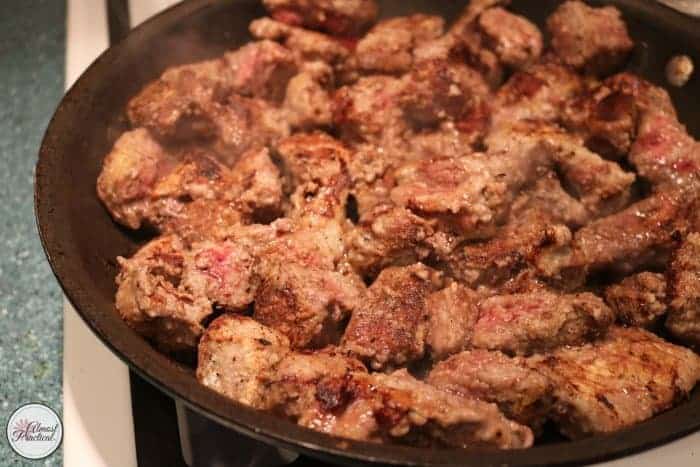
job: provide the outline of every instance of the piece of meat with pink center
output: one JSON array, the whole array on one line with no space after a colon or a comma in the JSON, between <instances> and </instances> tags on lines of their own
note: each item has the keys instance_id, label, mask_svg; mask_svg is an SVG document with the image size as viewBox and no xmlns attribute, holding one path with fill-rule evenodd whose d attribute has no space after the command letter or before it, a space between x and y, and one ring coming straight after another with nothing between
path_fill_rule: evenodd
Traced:
<instances>
[{"instance_id":1,"label":"piece of meat with pink center","mask_svg":"<svg viewBox=\"0 0 700 467\"><path fill-rule=\"evenodd\" d=\"M583 205L591 218L603 216L617 211L626 205L630 197L630 189L635 179L635 174L624 170L616 162L608 161L586 148L581 140L564 132L554 125L532 122L521 122L510 125L502 125L493 128L484 141L491 153L503 152L520 154L541 153L540 157L556 169L568 189Z\"/></svg>"},{"instance_id":2,"label":"piece of meat with pink center","mask_svg":"<svg viewBox=\"0 0 700 467\"><path fill-rule=\"evenodd\" d=\"M308 129L329 127L332 123L333 105L331 91L334 85L333 69L327 64L321 61L305 62L300 72L289 81L283 105L293 129Z\"/></svg>"},{"instance_id":3,"label":"piece of meat with pink center","mask_svg":"<svg viewBox=\"0 0 700 467\"><path fill-rule=\"evenodd\" d=\"M516 275L530 270L537 272L539 256L543 250L569 247L572 235L566 226L554 223L550 218L536 211L513 211L513 221L508 223L492 238L487 241L467 243L446 254L441 254L440 258L449 275L471 287L501 288Z\"/></svg>"},{"instance_id":4,"label":"piece of meat with pink center","mask_svg":"<svg viewBox=\"0 0 700 467\"><path fill-rule=\"evenodd\" d=\"M182 287L196 295L207 297L216 307L233 311L243 311L253 300L257 285L253 276L255 257L241 245L231 242L214 242L208 241L193 245L192 249L185 259L181 281Z\"/></svg>"},{"instance_id":5,"label":"piece of meat with pink center","mask_svg":"<svg viewBox=\"0 0 700 467\"><path fill-rule=\"evenodd\" d=\"M473 329L478 317L478 297L475 292L454 281L443 289L428 296L426 303L426 308L428 312L428 329L426 335L426 341L432 360L439 360L458 352L468 347L471 341Z\"/></svg>"},{"instance_id":6,"label":"piece of meat with pink center","mask_svg":"<svg viewBox=\"0 0 700 467\"><path fill-rule=\"evenodd\" d=\"M509 354L524 355L547 351L561 346L582 344L604 333L606 328L614 322L615 317L612 311L601 299L591 293L563 294L548 292L543 290L529 293L495 296L483 300L479 307L479 317L473 329L472 347L493 350L500 350Z\"/></svg>"},{"instance_id":7,"label":"piece of meat with pink center","mask_svg":"<svg viewBox=\"0 0 700 467\"><path fill-rule=\"evenodd\" d=\"M545 377L527 366L524 357L510 357L498 351L468 350L457 354L436 364L429 373L426 382L441 389L457 394L478 399L497 404L507 417L532 428L536 433L540 431L551 409L553 388L551 382Z\"/></svg>"},{"instance_id":8,"label":"piece of meat with pink center","mask_svg":"<svg viewBox=\"0 0 700 467\"><path fill-rule=\"evenodd\" d=\"M700 357L688 349L671 344L644 330L637 328L612 327L603 339L580 347L564 347L550 354L538 355L528 359L528 365L550 379L553 383L555 405L549 416L558 424L562 434L574 439L592 435L612 432L636 424L670 408L688 395L700 377Z\"/></svg>"},{"instance_id":9,"label":"piece of meat with pink center","mask_svg":"<svg viewBox=\"0 0 700 467\"><path fill-rule=\"evenodd\" d=\"M426 307L427 296L442 286L442 274L420 263L405 267L392 267L384 269L368 289L367 298L353 313L344 334L342 342L343 348L362 359L368 361L374 370L402 365L422 357L425 351L425 339L428 328L429 313Z\"/></svg>"},{"instance_id":10,"label":"piece of meat with pink center","mask_svg":"<svg viewBox=\"0 0 700 467\"><path fill-rule=\"evenodd\" d=\"M168 150L153 140L144 129L124 133L105 160L97 185L98 195L116 220L134 229L147 225L165 233L179 233L188 241L209 238L222 239L228 229L245 222L273 219L281 213L282 187L279 171L270 158L266 148L245 152L231 170L220 163L210 151L186 147L179 150Z\"/></svg>"},{"instance_id":11,"label":"piece of meat with pink center","mask_svg":"<svg viewBox=\"0 0 700 467\"><path fill-rule=\"evenodd\" d=\"M273 18L294 26L300 26L322 30L332 35L345 36L352 36L362 32L376 19L378 12L378 6L374 0L263 0L264 5Z\"/></svg>"},{"instance_id":12,"label":"piece of meat with pink center","mask_svg":"<svg viewBox=\"0 0 700 467\"><path fill-rule=\"evenodd\" d=\"M391 198L397 205L406 207L422 217L438 221L440 230L459 239L484 239L494 235L496 226L504 221L516 191L536 177L543 167L549 165L548 154L536 146L510 151L497 151L486 153L475 153L457 158L428 159L405 164L396 171L397 186L391 192Z\"/></svg>"},{"instance_id":13,"label":"piece of meat with pink center","mask_svg":"<svg viewBox=\"0 0 700 467\"><path fill-rule=\"evenodd\" d=\"M209 241L187 245L177 236L165 235L146 244L129 259L118 257L120 269L117 279L116 308L125 321L138 332L167 350L189 350L196 346L198 338L204 330L203 321L212 314L215 308L230 311L243 311L252 301L259 281L253 274L259 244L272 241L287 230L285 223L279 221L270 225L239 226L228 241L213 242Z\"/></svg>"},{"instance_id":14,"label":"piece of meat with pink center","mask_svg":"<svg viewBox=\"0 0 700 467\"><path fill-rule=\"evenodd\" d=\"M547 28L552 37L551 45L553 50L564 63L584 71L589 74L594 74L599 76L609 74L621 66L634 46L620 12L617 8L610 6L599 8L593 8L578 0L569 0L560 5L547 20Z\"/></svg>"}]
</instances>

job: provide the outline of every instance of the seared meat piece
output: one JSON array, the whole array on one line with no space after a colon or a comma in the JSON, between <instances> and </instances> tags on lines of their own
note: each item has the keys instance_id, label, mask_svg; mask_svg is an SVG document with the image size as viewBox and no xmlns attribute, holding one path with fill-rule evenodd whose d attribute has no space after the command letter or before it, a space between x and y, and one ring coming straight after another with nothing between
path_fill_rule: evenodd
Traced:
<instances>
[{"instance_id":1,"label":"seared meat piece","mask_svg":"<svg viewBox=\"0 0 700 467\"><path fill-rule=\"evenodd\" d=\"M442 17L419 14L415 14L410 16L391 18L380 22L371 29L363 38L358 41L355 51L356 65L361 71L371 73L380 73L399 74L409 71L414 63L413 50L421 44L440 37L444 31L444 21Z\"/></svg>"},{"instance_id":2,"label":"seared meat piece","mask_svg":"<svg viewBox=\"0 0 700 467\"><path fill-rule=\"evenodd\" d=\"M202 321L212 313L212 304L206 296L194 294L178 285L182 276L186 252L183 243L175 236L164 236L150 242L142 248L130 259L118 258L120 269L116 282L118 287L115 300L116 309L129 326L145 337L154 340L162 349L175 351L190 349L196 346L199 337L203 331Z\"/></svg>"},{"instance_id":3,"label":"seared meat piece","mask_svg":"<svg viewBox=\"0 0 700 467\"><path fill-rule=\"evenodd\" d=\"M393 173L393 167L396 161L393 155L382 149L369 145L361 145L354 148L348 167L351 181L351 193L352 197L349 201L349 212L356 207L356 213L350 212L351 222L367 222L374 218L377 206L390 204L389 193L394 184Z\"/></svg>"},{"instance_id":4,"label":"seared meat piece","mask_svg":"<svg viewBox=\"0 0 700 467\"><path fill-rule=\"evenodd\" d=\"M216 84L199 79L193 70L186 68L180 72L172 71L169 80L159 79L146 86L127 105L127 115L133 127L144 126L160 139L180 141L194 139L204 139L213 137L218 132L214 119L225 112L217 101Z\"/></svg>"},{"instance_id":5,"label":"seared meat piece","mask_svg":"<svg viewBox=\"0 0 700 467\"><path fill-rule=\"evenodd\" d=\"M378 374L352 373L351 378L323 380L317 387L317 397L326 402L319 408L303 418L305 426L330 434L368 441L396 441L429 446L440 445L464 448L486 446L504 449L524 447L532 444L532 433L528 428L506 419L494 405L437 389L414 378L403 369L388 375Z\"/></svg>"},{"instance_id":6,"label":"seared meat piece","mask_svg":"<svg viewBox=\"0 0 700 467\"><path fill-rule=\"evenodd\" d=\"M459 352L468 346L471 340L473 327L478 317L478 308L477 304L478 298L475 292L457 283L453 282L445 288L428 296L426 303L429 318L426 341L431 357L435 360L443 359L452 354Z\"/></svg>"},{"instance_id":7,"label":"seared meat piece","mask_svg":"<svg viewBox=\"0 0 700 467\"><path fill-rule=\"evenodd\" d=\"M260 409L270 409L276 404L267 383L274 375L275 366L290 352L288 339L283 335L247 317L230 314L224 314L213 321L208 327L199 344L198 363L196 374L198 382L238 402Z\"/></svg>"},{"instance_id":8,"label":"seared meat piece","mask_svg":"<svg viewBox=\"0 0 700 467\"><path fill-rule=\"evenodd\" d=\"M134 229L138 229L141 225L148 209L148 199L154 187L163 174L172 170L177 163L178 158L159 145L144 128L123 133L118 139L109 154L104 158L102 170L97 181L97 194L115 220L120 223Z\"/></svg>"},{"instance_id":9,"label":"seared meat piece","mask_svg":"<svg viewBox=\"0 0 700 467\"><path fill-rule=\"evenodd\" d=\"M180 233L189 241L205 238L222 238L227 228L248 220L270 220L280 213L282 201L282 189L279 171L272 162L266 149L247 151L230 170L213 158L210 152L185 148L177 151L168 151L153 140L144 129L124 133L106 158L97 185L98 195L115 219L131 228L138 228L145 224L167 233Z\"/></svg>"},{"instance_id":10,"label":"seared meat piece","mask_svg":"<svg viewBox=\"0 0 700 467\"><path fill-rule=\"evenodd\" d=\"M536 61L540 56L543 48L541 32L535 25L523 17L509 12L500 7L494 7L486 10L480 14L477 21L478 27L484 37L485 46L497 55L501 63L509 67L519 69Z\"/></svg>"},{"instance_id":11,"label":"seared meat piece","mask_svg":"<svg viewBox=\"0 0 700 467\"><path fill-rule=\"evenodd\" d=\"M276 102L280 102L284 96L288 80L297 72L297 67L292 53L287 49L272 41L265 40L257 42L251 42L234 51L224 54L223 58L226 68L223 82L216 84L224 89L216 91L231 91L248 97L258 97ZM164 73L162 79L168 81L176 70L170 69Z\"/></svg>"},{"instance_id":12,"label":"seared meat piece","mask_svg":"<svg viewBox=\"0 0 700 467\"><path fill-rule=\"evenodd\" d=\"M213 307L230 311L242 311L252 302L260 280L255 274L256 258L262 245L272 242L289 230L285 221L278 221L270 225L254 225L231 228L225 241L205 241L187 245L176 235L164 235L148 243L129 259L118 257L120 271L117 278L116 308L125 321L138 332L168 350L190 349L196 346L197 341L203 330L202 321L213 312Z\"/></svg>"},{"instance_id":13,"label":"seared meat piece","mask_svg":"<svg viewBox=\"0 0 700 467\"><path fill-rule=\"evenodd\" d=\"M253 272L256 260L252 250L246 247L244 243L206 241L194 244L184 259L183 270L180 282L180 287L198 297L205 297L219 308L235 311L243 311L253 300L258 284Z\"/></svg>"},{"instance_id":14,"label":"seared meat piece","mask_svg":"<svg viewBox=\"0 0 700 467\"><path fill-rule=\"evenodd\" d=\"M412 440L418 439L425 443L436 441L444 445L457 447L488 446L503 448L526 447L532 445L532 434L528 428L506 419L493 405L442 391L416 380L403 370L390 375L368 374L359 361L341 355L332 348L312 353L290 352L289 343L283 335L246 317L225 315L216 319L209 327L200 343L197 377L201 383L237 401L259 409L273 409L296 420L300 425L331 434L365 441Z\"/></svg>"},{"instance_id":15,"label":"seared meat piece","mask_svg":"<svg viewBox=\"0 0 700 467\"><path fill-rule=\"evenodd\" d=\"M259 149L249 151L243 154L233 167L229 182L235 192L235 204L242 213L257 221L268 221L276 217L281 213L283 201L282 183L279 170L271 159L267 149Z\"/></svg>"},{"instance_id":16,"label":"seared meat piece","mask_svg":"<svg viewBox=\"0 0 700 467\"><path fill-rule=\"evenodd\" d=\"M261 18L253 21L249 26L250 32L255 38L273 40L281 43L295 54L297 62L312 61L320 60L334 66L343 62L349 56L349 50L337 39L318 32L311 31L268 18Z\"/></svg>"},{"instance_id":17,"label":"seared meat piece","mask_svg":"<svg viewBox=\"0 0 700 467\"><path fill-rule=\"evenodd\" d=\"M426 382L441 389L457 394L478 399L497 404L507 417L532 428L537 432L545 421L552 404L551 396L553 388L548 379L527 366L523 357L509 357L497 351L473 350L462 352L436 364L428 375Z\"/></svg>"},{"instance_id":18,"label":"seared meat piece","mask_svg":"<svg viewBox=\"0 0 700 467\"><path fill-rule=\"evenodd\" d=\"M631 148L628 159L636 168L639 174L650 181L657 189L681 187L695 183L700 175L700 143L691 137L675 115L662 111L648 111L641 118L637 138Z\"/></svg>"},{"instance_id":19,"label":"seared meat piece","mask_svg":"<svg viewBox=\"0 0 700 467\"><path fill-rule=\"evenodd\" d=\"M454 158L472 154L476 145L481 141L489 125L489 114L487 106L483 104L473 109L459 122L448 120L441 122L438 128L414 133L407 141L408 146L402 154L402 158L408 161L425 159Z\"/></svg>"},{"instance_id":20,"label":"seared meat piece","mask_svg":"<svg viewBox=\"0 0 700 467\"><path fill-rule=\"evenodd\" d=\"M363 31L377 18L378 8L374 0L262 0L272 17L279 21L295 26L300 26L323 30L330 34L339 36L354 35Z\"/></svg>"},{"instance_id":21,"label":"seared meat piece","mask_svg":"<svg viewBox=\"0 0 700 467\"><path fill-rule=\"evenodd\" d=\"M145 127L160 140L171 142L214 140L215 147L225 162L232 164L240 154L253 147L266 144L289 133L289 124L280 117L280 111L261 99L242 97L236 94L230 94L220 98L216 87L205 80L199 80L187 71L183 71L170 80L163 78L149 85L130 101L127 112L132 125Z\"/></svg>"},{"instance_id":22,"label":"seared meat piece","mask_svg":"<svg viewBox=\"0 0 700 467\"><path fill-rule=\"evenodd\" d=\"M557 9L547 20L547 28L552 36L552 48L561 60L568 65L581 69L590 74L605 75L620 67L634 46L620 12L617 8L610 6L599 8L593 8L578 0L569 0L560 5Z\"/></svg>"},{"instance_id":23,"label":"seared meat piece","mask_svg":"<svg viewBox=\"0 0 700 467\"><path fill-rule=\"evenodd\" d=\"M565 180L567 187L581 202L592 218L615 212L623 207L629 199L631 186L635 179L634 173L625 172L618 164L603 159L583 146L582 142L552 125L528 122L504 125L492 129L485 141L490 153L500 152L525 154L534 152L543 153L540 157L545 158L556 167Z\"/></svg>"},{"instance_id":24,"label":"seared meat piece","mask_svg":"<svg viewBox=\"0 0 700 467\"><path fill-rule=\"evenodd\" d=\"M302 71L289 81L283 106L287 112L290 124L293 128L308 129L319 127L327 127L331 125L333 109L330 90L333 84L333 69L323 61L306 62Z\"/></svg>"},{"instance_id":25,"label":"seared meat piece","mask_svg":"<svg viewBox=\"0 0 700 467\"><path fill-rule=\"evenodd\" d=\"M684 229L683 220L686 215L688 201L678 192L662 192L633 204L623 211L595 221L581 228L574 236L571 255L561 263L564 268L584 267L594 269L609 268L628 273L644 266L662 265L666 263L670 250L675 246L678 236Z\"/></svg>"},{"instance_id":26,"label":"seared meat piece","mask_svg":"<svg viewBox=\"0 0 700 467\"><path fill-rule=\"evenodd\" d=\"M400 104L400 95L403 89L403 81L394 77L384 76L370 76L359 79L355 84L340 88L336 93L334 99L334 124L339 130L342 139L347 142L363 142L380 143L390 141L400 141L407 130L407 124L403 119Z\"/></svg>"},{"instance_id":27,"label":"seared meat piece","mask_svg":"<svg viewBox=\"0 0 700 467\"><path fill-rule=\"evenodd\" d=\"M173 208L163 212L159 212L160 216L157 220L158 231L163 234L177 234L186 244L207 240L220 241L229 238L231 233L250 220L240 212L234 203L226 200L197 199L184 204L180 203L164 204Z\"/></svg>"},{"instance_id":28,"label":"seared meat piece","mask_svg":"<svg viewBox=\"0 0 700 467\"><path fill-rule=\"evenodd\" d=\"M145 126L161 139L172 140L182 140L211 137L227 125L221 121L232 119L231 112L236 115L236 109L227 109L231 106L242 105L238 102L228 103L227 96L231 93L280 101L284 96L288 81L297 72L294 57L290 51L271 41L261 41L248 44L235 51L225 54L223 58L167 69L159 79L151 83L129 102L127 114L133 126Z\"/></svg>"},{"instance_id":29,"label":"seared meat piece","mask_svg":"<svg viewBox=\"0 0 700 467\"><path fill-rule=\"evenodd\" d=\"M429 222L413 214L407 209L383 205L379 205L356 226L351 227L346 231L345 240L348 251L348 261L363 275L374 276L385 267L407 265L425 258L429 252L425 244L428 238L433 234L433 230Z\"/></svg>"},{"instance_id":30,"label":"seared meat piece","mask_svg":"<svg viewBox=\"0 0 700 467\"><path fill-rule=\"evenodd\" d=\"M653 328L667 311L666 296L666 280L662 274L643 272L625 278L619 283L608 287L605 292L605 300L613 309L621 322L632 326L641 327L649 329Z\"/></svg>"},{"instance_id":31,"label":"seared meat piece","mask_svg":"<svg viewBox=\"0 0 700 467\"><path fill-rule=\"evenodd\" d=\"M700 377L700 358L690 350L673 345L642 329L613 327L602 340L579 347L564 347L550 354L535 356L529 359L530 366L550 379L554 388L555 408L549 415L558 423L562 433L571 438L578 438L594 434L612 432L642 421L672 407L688 394Z\"/></svg>"},{"instance_id":32,"label":"seared meat piece","mask_svg":"<svg viewBox=\"0 0 700 467\"><path fill-rule=\"evenodd\" d=\"M503 351L510 354L523 355L550 350L560 346L580 344L595 337L604 332L606 328L614 322L614 314L601 299L590 293L582 293L573 295L552 293L543 290L537 292L489 297L480 303L478 319L473 330L472 347Z\"/></svg>"},{"instance_id":33,"label":"seared meat piece","mask_svg":"<svg viewBox=\"0 0 700 467\"><path fill-rule=\"evenodd\" d=\"M495 37L489 38L481 29L478 24L479 15L488 8L503 2L497 1L488 1L486 2L472 2L465 8L464 12L453 24L445 35L435 40L428 42L416 49L414 54L417 61L438 58L456 58L467 63L481 73L488 84L494 89L502 83L504 71L497 55L487 46L496 47ZM504 38L503 32L498 36Z\"/></svg>"},{"instance_id":34,"label":"seared meat piece","mask_svg":"<svg viewBox=\"0 0 700 467\"><path fill-rule=\"evenodd\" d=\"M533 436L530 429L507 419L503 415L494 405L442 391L415 379L404 369L388 375L376 374L363 377L379 394L377 399L381 400L382 414L390 421L391 426L385 428L391 436L412 435L421 443L421 438L433 439L447 446L464 448L486 446L508 449L528 447L532 444Z\"/></svg>"},{"instance_id":35,"label":"seared meat piece","mask_svg":"<svg viewBox=\"0 0 700 467\"><path fill-rule=\"evenodd\" d=\"M375 441L378 434L379 427L372 411L359 411L350 407L346 409L344 405L352 395L348 382L355 378L362 379L367 372L363 364L354 358L342 355L335 347L328 347L319 351L309 352L293 352L280 362L270 382L269 387L276 404L275 410L295 420L299 425L319 431L352 439Z\"/></svg>"},{"instance_id":36,"label":"seared meat piece","mask_svg":"<svg viewBox=\"0 0 700 467\"><path fill-rule=\"evenodd\" d=\"M675 114L669 95L663 88L657 87L637 76L624 72L612 76L601 83L590 84L583 93L569 101L562 117L565 126L583 137L587 147L610 158L620 158L628 153L637 133L638 119L645 113L651 111L661 111L671 115Z\"/></svg>"},{"instance_id":37,"label":"seared meat piece","mask_svg":"<svg viewBox=\"0 0 700 467\"><path fill-rule=\"evenodd\" d=\"M555 224L547 217L536 211L515 211L513 221L509 223L493 238L485 242L469 243L459 247L453 252L443 257L443 262L449 274L470 287L499 287L521 271L535 268L539 254L543 248L568 246L571 240L571 232L563 225Z\"/></svg>"},{"instance_id":38,"label":"seared meat piece","mask_svg":"<svg viewBox=\"0 0 700 467\"><path fill-rule=\"evenodd\" d=\"M666 325L673 335L686 342L700 347L700 266L700 233L690 233L675 253L669 268L669 285L670 311Z\"/></svg>"},{"instance_id":39,"label":"seared meat piece","mask_svg":"<svg viewBox=\"0 0 700 467\"><path fill-rule=\"evenodd\" d=\"M391 198L397 205L404 206L422 216L440 221L440 230L463 239L481 239L493 236L496 225L504 220L515 191L535 178L549 162L548 154L538 146L527 146L509 151L494 151L487 154L475 153L457 158L428 159L406 164L396 171L397 187L392 190Z\"/></svg>"},{"instance_id":40,"label":"seared meat piece","mask_svg":"<svg viewBox=\"0 0 700 467\"><path fill-rule=\"evenodd\" d=\"M364 295L364 283L350 271L343 270L341 264L344 254L341 226L333 220L312 220L304 227L302 218L299 223L303 226L291 234L270 243L261 250L256 272L262 282L256 294L254 316L256 320L281 332L289 338L294 348L319 347L335 342L339 339L340 325L351 311L358 309Z\"/></svg>"},{"instance_id":41,"label":"seared meat piece","mask_svg":"<svg viewBox=\"0 0 700 467\"><path fill-rule=\"evenodd\" d=\"M276 147L277 154L283 165L286 174L290 179L292 190L299 186L310 182L323 186L336 183L340 177L347 176L347 166L351 157L351 152L339 141L324 133L317 132L313 133L297 133L280 141Z\"/></svg>"},{"instance_id":42,"label":"seared meat piece","mask_svg":"<svg viewBox=\"0 0 700 467\"><path fill-rule=\"evenodd\" d=\"M404 79L406 84L400 97L400 102L406 117L418 127L437 125L441 121L449 118L456 121L460 121L482 106L489 97L490 91L480 74L466 65L458 63L452 63L442 60L433 60L422 63L411 71Z\"/></svg>"},{"instance_id":43,"label":"seared meat piece","mask_svg":"<svg viewBox=\"0 0 700 467\"><path fill-rule=\"evenodd\" d=\"M507 122L514 122L530 120L537 120L555 122L560 118L567 103L582 91L583 83L582 78L568 68L554 63L545 63L534 64L525 70L514 73L509 79L497 92L493 115L494 126Z\"/></svg>"},{"instance_id":44,"label":"seared meat piece","mask_svg":"<svg viewBox=\"0 0 700 467\"><path fill-rule=\"evenodd\" d=\"M403 364L421 358L424 353L429 313L426 307L426 297L441 286L442 278L440 273L420 263L405 267L391 267L383 270L368 290L367 298L353 313L343 337L343 348L362 359L369 361L373 369L381 369Z\"/></svg>"},{"instance_id":45,"label":"seared meat piece","mask_svg":"<svg viewBox=\"0 0 700 467\"><path fill-rule=\"evenodd\" d=\"M564 190L556 173L550 171L537 180L531 188L522 192L513 202L511 209L511 219L508 223L512 223L531 215L538 215L554 224L563 224L571 228L577 228L587 223L590 216L583 204Z\"/></svg>"},{"instance_id":46,"label":"seared meat piece","mask_svg":"<svg viewBox=\"0 0 700 467\"><path fill-rule=\"evenodd\" d=\"M125 134L116 142L114 148L104 161L104 167L98 179L97 190L100 198L117 221L135 229L145 225L154 227L161 231L173 232L173 225L184 222L183 218L194 213L186 208L187 204L197 201L199 205L214 202L220 197L223 202L219 204L224 217L239 222L243 216L233 203L239 194L235 192L240 188L229 184L234 173L213 159L210 153L186 149L180 154L167 152L150 140L145 130L136 130Z\"/></svg>"},{"instance_id":47,"label":"seared meat piece","mask_svg":"<svg viewBox=\"0 0 700 467\"><path fill-rule=\"evenodd\" d=\"M554 133L544 138L544 144L551 152L553 161L566 181L570 191L580 200L582 204L593 217L598 217L613 213L627 205L630 197L630 188L635 179L635 175L629 172L625 172L617 163L605 160L589 150L579 142L567 135Z\"/></svg>"},{"instance_id":48,"label":"seared meat piece","mask_svg":"<svg viewBox=\"0 0 700 467\"><path fill-rule=\"evenodd\" d=\"M367 371L360 362L351 358L342 356L330 348L315 352L300 353L291 351L290 343L284 335L247 317L225 314L212 322L199 344L199 358L196 377L202 384L239 402L259 409L274 410L297 420L301 425L309 425L311 413L319 413L321 405L327 400L323 398L323 385L325 381L341 380ZM352 433L340 433L352 438Z\"/></svg>"},{"instance_id":49,"label":"seared meat piece","mask_svg":"<svg viewBox=\"0 0 700 467\"><path fill-rule=\"evenodd\" d=\"M177 234L189 243L206 239L221 240L227 239L239 224L254 222L268 222L281 215L283 204L282 184L279 171L271 160L267 149L258 149L244 153L230 172L216 164L202 165L199 161L195 164L185 164L160 181L151 194L154 206L149 206L146 219L148 223L158 228L159 232Z\"/></svg>"}]
</instances>

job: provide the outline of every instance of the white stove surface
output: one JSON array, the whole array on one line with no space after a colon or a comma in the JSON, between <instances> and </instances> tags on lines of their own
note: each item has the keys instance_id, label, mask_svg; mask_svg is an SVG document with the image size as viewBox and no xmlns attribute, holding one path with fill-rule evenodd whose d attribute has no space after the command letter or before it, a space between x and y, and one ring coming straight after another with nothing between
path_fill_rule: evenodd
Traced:
<instances>
[{"instance_id":1,"label":"white stove surface","mask_svg":"<svg viewBox=\"0 0 700 467\"><path fill-rule=\"evenodd\" d=\"M64 419L64 437L63 446L65 466L106 467L137 467L131 404L128 368L103 345L89 329L67 301L64 307L64 359L63 363ZM109 45L105 0L68 0L66 70L66 90L84 70ZM600 467L656 467L663 465L678 467L695 467L700 465L700 432L654 449L615 461L596 464ZM177 1L173 0L129 0L131 21L134 26Z\"/></svg>"}]
</instances>

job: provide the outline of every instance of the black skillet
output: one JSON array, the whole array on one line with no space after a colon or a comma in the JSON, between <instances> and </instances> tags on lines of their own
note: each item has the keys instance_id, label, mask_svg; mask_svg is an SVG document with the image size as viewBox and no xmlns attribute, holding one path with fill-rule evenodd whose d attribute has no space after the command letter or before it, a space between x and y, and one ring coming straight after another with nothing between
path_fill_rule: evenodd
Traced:
<instances>
[{"instance_id":1,"label":"black skillet","mask_svg":"<svg viewBox=\"0 0 700 467\"><path fill-rule=\"evenodd\" d=\"M700 429L700 390L695 390L689 401L655 418L618 433L573 442L555 441L526 450L505 452L432 449L379 445L336 439L235 403L196 383L192 369L163 356L124 324L114 311L115 256L131 254L145 239L115 225L95 196L95 183L103 158L119 134L127 128L123 112L128 99L167 66L213 57L248 41L247 24L265 13L256 0L191 0L175 6L133 30L125 39L108 50L85 72L61 102L44 137L36 170L35 207L40 236L48 259L71 304L105 344L137 372L176 400L232 429L273 445L332 462L355 465L370 462L415 465L552 465L589 463L622 456L655 446ZM619 0L610 2L622 8L631 33L639 45L630 67L655 83L663 84L663 69L668 57L681 52L692 56L696 64L700 58L700 23L650 1ZM414 12L431 12L453 19L463 5L463 1L389 0L380 2L383 17ZM682 120L697 137L700 133L700 80L696 75L683 89L670 90ZM515 0L512 8L541 25L558 2L551 0Z\"/></svg>"}]
</instances>

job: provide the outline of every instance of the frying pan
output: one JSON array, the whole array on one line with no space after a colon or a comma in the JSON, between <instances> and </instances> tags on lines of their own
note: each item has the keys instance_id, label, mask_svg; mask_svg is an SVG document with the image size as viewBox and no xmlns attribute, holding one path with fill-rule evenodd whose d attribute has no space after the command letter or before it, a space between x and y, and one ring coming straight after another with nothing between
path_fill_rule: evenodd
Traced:
<instances>
[{"instance_id":1,"label":"frying pan","mask_svg":"<svg viewBox=\"0 0 700 467\"><path fill-rule=\"evenodd\" d=\"M214 57L249 40L247 25L254 18L265 14L257 0L192 0L176 5L133 30L125 39L104 52L71 88L58 107L43 139L35 174L35 209L41 240L50 264L68 299L95 334L130 367L161 390L193 410L243 434L269 444L331 462L352 465L374 462L409 465L555 465L589 463L626 455L675 439L700 428L700 390L695 390L687 402L644 423L616 433L577 441L556 441L519 451L432 449L382 445L339 439L299 427L292 423L235 403L197 383L192 368L174 361L155 350L120 319L114 308L116 256L132 254L147 237L125 230L113 222L95 195L95 184L103 158L117 138L128 126L123 112L128 99L169 66ZM619 6L638 46L629 68L658 84L664 84L663 67L670 56L677 53L689 54L697 64L700 57L700 23L650 1L621 0L608 2ZM383 17L419 11L455 18L463 6L463 1L389 0L380 2ZM700 80L695 76L684 88L670 90L680 115L693 135L700 134L700 114L697 99L700 94ZM551 0L515 1L512 9L541 25L558 2Z\"/></svg>"}]
</instances>

